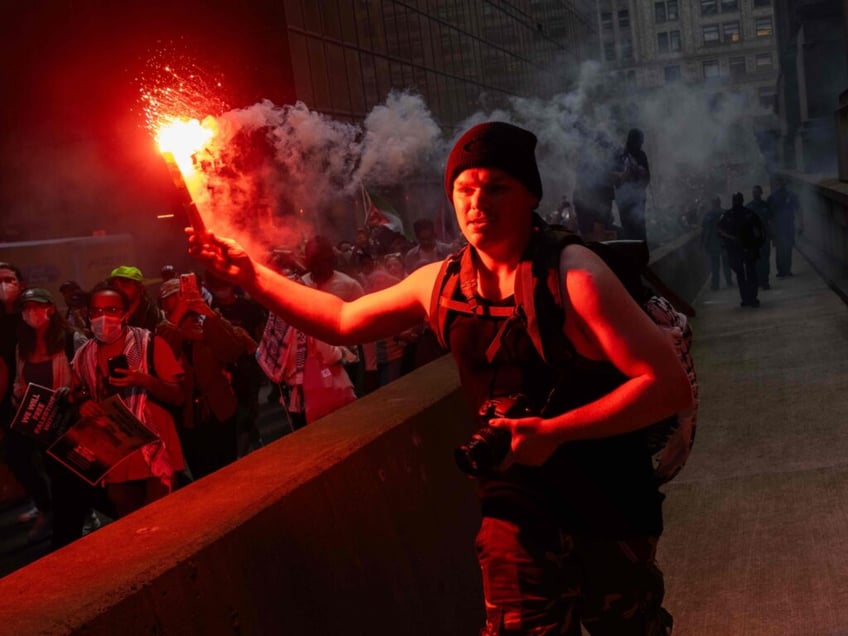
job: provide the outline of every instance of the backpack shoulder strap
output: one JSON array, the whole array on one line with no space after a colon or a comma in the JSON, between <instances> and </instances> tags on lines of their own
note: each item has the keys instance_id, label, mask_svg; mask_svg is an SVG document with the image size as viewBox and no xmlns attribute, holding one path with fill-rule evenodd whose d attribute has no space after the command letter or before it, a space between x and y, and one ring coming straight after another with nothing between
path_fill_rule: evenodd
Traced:
<instances>
[{"instance_id":1,"label":"backpack shoulder strap","mask_svg":"<svg viewBox=\"0 0 848 636\"><path fill-rule=\"evenodd\" d=\"M557 226L548 226L541 222L536 224L534 236L526 258L519 264L515 281L515 300L517 311L524 322L526 331L536 349L545 362L554 367L572 358L575 350L563 331L566 317L563 305L562 288L563 283L560 270L560 254L570 244L584 244L580 236Z\"/></svg>"},{"instance_id":2,"label":"backpack shoulder strap","mask_svg":"<svg viewBox=\"0 0 848 636\"><path fill-rule=\"evenodd\" d=\"M471 249L467 245L443 261L432 290L430 304L429 323L440 345L449 350L446 331L448 315L452 311L466 314L508 317L514 314L514 308L484 305L479 303L477 297L477 281L476 270Z\"/></svg>"}]
</instances>

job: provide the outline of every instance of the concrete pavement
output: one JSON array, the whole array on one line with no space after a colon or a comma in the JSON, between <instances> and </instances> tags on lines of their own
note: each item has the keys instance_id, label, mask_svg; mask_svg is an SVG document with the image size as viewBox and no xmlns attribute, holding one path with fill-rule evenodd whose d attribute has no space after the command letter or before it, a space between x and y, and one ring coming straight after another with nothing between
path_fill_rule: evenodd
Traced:
<instances>
[{"instance_id":1,"label":"concrete pavement","mask_svg":"<svg viewBox=\"0 0 848 636\"><path fill-rule=\"evenodd\" d=\"M667 577L666 605L675 617L675 636L848 635L848 392L848 308L796 250L792 278L772 279L772 290L760 292L761 308L740 308L736 289L703 290L696 302L694 355L701 388L699 426L692 456L683 471L666 489L666 533L660 545L659 562Z\"/></svg>"}]
</instances>

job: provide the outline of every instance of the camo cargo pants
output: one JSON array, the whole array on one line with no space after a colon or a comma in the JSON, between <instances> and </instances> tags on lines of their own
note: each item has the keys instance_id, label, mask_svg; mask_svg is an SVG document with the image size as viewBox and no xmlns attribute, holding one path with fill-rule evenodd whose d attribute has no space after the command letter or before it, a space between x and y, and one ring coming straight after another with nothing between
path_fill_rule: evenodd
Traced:
<instances>
[{"instance_id":1,"label":"camo cargo pants","mask_svg":"<svg viewBox=\"0 0 848 636\"><path fill-rule=\"evenodd\" d=\"M587 538L563 533L557 528L543 523L529 528L486 516L477 537L477 550L482 572L487 619L480 636L493 636L515 634L531 636L580 636L580 623L593 636L666 636L671 634L672 617L661 606L664 594L663 575L654 562L658 536L623 540Z\"/></svg>"}]
</instances>

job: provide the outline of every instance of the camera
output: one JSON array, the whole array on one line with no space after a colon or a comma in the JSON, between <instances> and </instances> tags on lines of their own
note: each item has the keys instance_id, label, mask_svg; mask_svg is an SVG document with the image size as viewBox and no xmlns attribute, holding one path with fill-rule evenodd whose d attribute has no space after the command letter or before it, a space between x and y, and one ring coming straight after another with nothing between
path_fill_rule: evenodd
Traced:
<instances>
[{"instance_id":1,"label":"camera","mask_svg":"<svg viewBox=\"0 0 848 636\"><path fill-rule=\"evenodd\" d=\"M492 473L501 463L509 452L511 445L511 435L508 430L487 426L490 420L496 418L519 418L534 414L528 399L521 393L489 399L481 405L478 414L483 424L471 437L469 441L455 450L455 461L462 472L472 477L485 477Z\"/></svg>"}]
</instances>

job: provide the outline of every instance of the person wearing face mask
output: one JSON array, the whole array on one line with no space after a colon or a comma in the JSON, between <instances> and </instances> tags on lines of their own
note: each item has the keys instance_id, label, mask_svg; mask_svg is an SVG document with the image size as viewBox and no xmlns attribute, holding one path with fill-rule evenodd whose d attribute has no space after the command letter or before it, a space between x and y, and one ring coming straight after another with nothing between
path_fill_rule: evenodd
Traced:
<instances>
[{"instance_id":1,"label":"person wearing face mask","mask_svg":"<svg viewBox=\"0 0 848 636\"><path fill-rule=\"evenodd\" d=\"M71 383L70 361L76 349L87 340L81 333L71 327L57 310L54 299L48 290L31 286L21 293L18 300L23 322L19 331L12 399L15 406L21 401L29 384L33 383L54 389L68 388ZM10 469L34 503L37 511L29 536L29 541L38 541L46 537L49 532L53 509L48 476L45 470L51 462L44 457L43 450L37 442L13 429L7 431L6 443L7 459Z\"/></svg>"},{"instance_id":2,"label":"person wearing face mask","mask_svg":"<svg viewBox=\"0 0 848 636\"><path fill-rule=\"evenodd\" d=\"M93 338L81 347L71 364L79 387L88 397L78 406L82 417L96 417L102 414L99 401L118 394L131 412L159 437L158 441L141 448L112 469L105 477L106 494L116 516L123 516L167 494L172 491L176 474L184 470L184 459L172 416L163 405L181 406L184 398L180 384L183 370L167 343L146 329L129 325L130 301L120 289L105 282L94 287L89 296L89 313ZM109 370L108 360L122 354L126 356L128 364L126 369Z\"/></svg>"}]
</instances>

